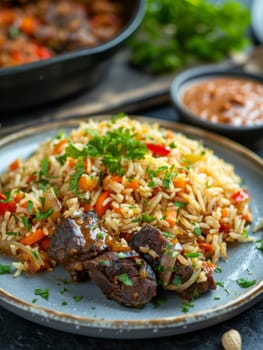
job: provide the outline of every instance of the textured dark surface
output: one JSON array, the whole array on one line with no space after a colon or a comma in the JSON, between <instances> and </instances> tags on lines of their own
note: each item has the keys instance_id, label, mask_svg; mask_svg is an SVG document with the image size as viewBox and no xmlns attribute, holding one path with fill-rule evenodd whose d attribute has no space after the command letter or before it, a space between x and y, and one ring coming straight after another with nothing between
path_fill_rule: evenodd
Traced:
<instances>
[{"instance_id":1,"label":"textured dark surface","mask_svg":"<svg viewBox=\"0 0 263 350\"><path fill-rule=\"evenodd\" d=\"M16 316L10 313L4 309L0 308L0 350L15 350L19 349L28 350L44 350L48 349L63 350L97 350L101 349L110 350L136 350L140 349L149 350L162 350L166 349L173 350L216 350L222 349L221 344L221 337L224 332L232 328L236 329L241 333L243 342L243 350L259 350L263 349L263 302L256 305L249 310L234 318L221 324L197 332L166 338L162 338L151 340L106 340L74 335L53 330L37 325Z\"/></svg>"}]
</instances>

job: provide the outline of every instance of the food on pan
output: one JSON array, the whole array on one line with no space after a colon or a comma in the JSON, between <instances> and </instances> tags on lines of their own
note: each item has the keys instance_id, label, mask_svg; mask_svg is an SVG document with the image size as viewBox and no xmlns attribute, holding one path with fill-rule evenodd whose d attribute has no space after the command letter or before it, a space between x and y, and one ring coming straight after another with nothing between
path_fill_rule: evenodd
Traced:
<instances>
[{"instance_id":1,"label":"food on pan","mask_svg":"<svg viewBox=\"0 0 263 350\"><path fill-rule=\"evenodd\" d=\"M124 10L121 2L117 2L113 0L89 0L85 1L77 0L39 0L23 2L7 1L0 5L0 67L5 67L29 63L35 61L49 58L57 54L96 46L111 39L119 33L124 24Z\"/></svg>"},{"instance_id":2,"label":"food on pan","mask_svg":"<svg viewBox=\"0 0 263 350\"><path fill-rule=\"evenodd\" d=\"M76 282L91 279L107 297L129 307L138 307L150 301L157 294L157 285L180 294L185 299L190 300L215 287L213 273L220 258L227 259L227 243L251 241L247 229L252 217L249 207L250 196L246 189L242 188L240 179L235 173L232 165L226 163L200 142L169 130L162 129L157 125L130 119L122 114L108 120L83 123L68 135L61 132L38 147L34 154L26 160L16 159L10 164L8 170L0 176L0 250L15 259L16 276L23 272L33 273L52 269L58 264L62 265Z\"/></svg>"},{"instance_id":3,"label":"food on pan","mask_svg":"<svg viewBox=\"0 0 263 350\"><path fill-rule=\"evenodd\" d=\"M252 80L236 78L234 77L215 77L192 83L187 86L182 93L182 101L186 108L202 119L217 123L230 124L236 126L246 126L262 124L263 122L263 103L262 99L263 93L263 84Z\"/></svg>"}]
</instances>

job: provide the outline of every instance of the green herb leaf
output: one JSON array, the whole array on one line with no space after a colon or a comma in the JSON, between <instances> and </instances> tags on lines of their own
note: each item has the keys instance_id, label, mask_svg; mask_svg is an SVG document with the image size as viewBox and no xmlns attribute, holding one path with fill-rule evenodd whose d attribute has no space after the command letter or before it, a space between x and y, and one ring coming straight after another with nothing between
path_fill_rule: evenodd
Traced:
<instances>
[{"instance_id":1,"label":"green herb leaf","mask_svg":"<svg viewBox=\"0 0 263 350\"><path fill-rule=\"evenodd\" d=\"M175 202L174 203L175 208L176 207L183 208L187 206L187 203L185 202L181 202L177 201Z\"/></svg>"},{"instance_id":2,"label":"green herb leaf","mask_svg":"<svg viewBox=\"0 0 263 350\"><path fill-rule=\"evenodd\" d=\"M29 232L31 227L29 220L24 216L22 216L20 217L23 223L24 227L25 227L27 232Z\"/></svg>"},{"instance_id":3,"label":"green herb leaf","mask_svg":"<svg viewBox=\"0 0 263 350\"><path fill-rule=\"evenodd\" d=\"M50 299L49 298L49 289L38 289L40 288L34 290L34 294L39 296L46 300Z\"/></svg>"},{"instance_id":4,"label":"green herb leaf","mask_svg":"<svg viewBox=\"0 0 263 350\"><path fill-rule=\"evenodd\" d=\"M54 209L53 208L49 208L47 211L43 211L43 212L40 211L38 215L37 214L36 219L38 222L42 220L42 219L46 219L51 215L54 213Z\"/></svg>"},{"instance_id":5,"label":"green herb leaf","mask_svg":"<svg viewBox=\"0 0 263 350\"><path fill-rule=\"evenodd\" d=\"M10 274L11 272L11 266L9 265L4 265L0 264L0 275L6 274Z\"/></svg>"},{"instance_id":6,"label":"green herb leaf","mask_svg":"<svg viewBox=\"0 0 263 350\"><path fill-rule=\"evenodd\" d=\"M41 162L40 167L40 172L41 176L42 176L46 177L48 174L48 169L49 165L48 162L49 162L47 157L44 157Z\"/></svg>"},{"instance_id":7,"label":"green herb leaf","mask_svg":"<svg viewBox=\"0 0 263 350\"><path fill-rule=\"evenodd\" d=\"M190 308L194 307L194 304L190 303L182 303L181 306L181 311L185 313L189 311L189 307Z\"/></svg>"},{"instance_id":8,"label":"green herb leaf","mask_svg":"<svg viewBox=\"0 0 263 350\"><path fill-rule=\"evenodd\" d=\"M193 231L195 232L193 233L197 236L200 236L202 233L202 231L200 227L195 227Z\"/></svg>"},{"instance_id":9,"label":"green herb leaf","mask_svg":"<svg viewBox=\"0 0 263 350\"><path fill-rule=\"evenodd\" d=\"M257 249L262 251L263 253L263 239L259 239L261 240L257 240L255 243L255 245Z\"/></svg>"},{"instance_id":10,"label":"green herb leaf","mask_svg":"<svg viewBox=\"0 0 263 350\"><path fill-rule=\"evenodd\" d=\"M244 278L238 278L240 279L236 280L237 284L241 287L244 288L248 288L256 284L256 280L255 279L253 280L247 280Z\"/></svg>"},{"instance_id":11,"label":"green herb leaf","mask_svg":"<svg viewBox=\"0 0 263 350\"><path fill-rule=\"evenodd\" d=\"M101 259L100 261L99 259L99 264L103 266L109 266L109 261L105 259Z\"/></svg>"},{"instance_id":12,"label":"green herb leaf","mask_svg":"<svg viewBox=\"0 0 263 350\"><path fill-rule=\"evenodd\" d=\"M60 290L60 294L62 294L62 296L65 292L69 292L69 289L65 287L64 287Z\"/></svg>"},{"instance_id":13,"label":"green herb leaf","mask_svg":"<svg viewBox=\"0 0 263 350\"><path fill-rule=\"evenodd\" d=\"M83 298L83 296L73 296L73 298L75 301L76 302L80 302Z\"/></svg>"},{"instance_id":14,"label":"green herb leaf","mask_svg":"<svg viewBox=\"0 0 263 350\"><path fill-rule=\"evenodd\" d=\"M75 169L75 173L70 177L69 190L76 194L79 194L79 187L78 183L81 176L83 175L84 171L84 162L82 161L80 161L76 164Z\"/></svg>"},{"instance_id":15,"label":"green herb leaf","mask_svg":"<svg viewBox=\"0 0 263 350\"><path fill-rule=\"evenodd\" d=\"M222 268L219 266L217 266L214 271L217 273L221 273L222 272Z\"/></svg>"},{"instance_id":16,"label":"green herb leaf","mask_svg":"<svg viewBox=\"0 0 263 350\"><path fill-rule=\"evenodd\" d=\"M118 277L118 280L124 284L124 285L128 286L132 286L133 284L132 280L129 277L127 273L122 273L124 274L120 274Z\"/></svg>"},{"instance_id":17,"label":"green herb leaf","mask_svg":"<svg viewBox=\"0 0 263 350\"><path fill-rule=\"evenodd\" d=\"M182 281L180 277L176 276L175 276L172 282L172 284L176 286L180 286L182 283Z\"/></svg>"},{"instance_id":18,"label":"green herb leaf","mask_svg":"<svg viewBox=\"0 0 263 350\"><path fill-rule=\"evenodd\" d=\"M27 203L27 209L29 214L31 214L33 210L33 203L30 199Z\"/></svg>"},{"instance_id":19,"label":"green herb leaf","mask_svg":"<svg viewBox=\"0 0 263 350\"><path fill-rule=\"evenodd\" d=\"M190 258L195 258L201 255L199 254L201 253L195 252L188 252L190 253L185 253L185 257L186 256Z\"/></svg>"},{"instance_id":20,"label":"green herb leaf","mask_svg":"<svg viewBox=\"0 0 263 350\"><path fill-rule=\"evenodd\" d=\"M118 259L122 259L126 257L126 254L122 252L119 252L118 255Z\"/></svg>"},{"instance_id":21,"label":"green herb leaf","mask_svg":"<svg viewBox=\"0 0 263 350\"><path fill-rule=\"evenodd\" d=\"M150 223L154 221L155 219L151 216L148 214L142 214L142 221L145 222Z\"/></svg>"}]
</instances>

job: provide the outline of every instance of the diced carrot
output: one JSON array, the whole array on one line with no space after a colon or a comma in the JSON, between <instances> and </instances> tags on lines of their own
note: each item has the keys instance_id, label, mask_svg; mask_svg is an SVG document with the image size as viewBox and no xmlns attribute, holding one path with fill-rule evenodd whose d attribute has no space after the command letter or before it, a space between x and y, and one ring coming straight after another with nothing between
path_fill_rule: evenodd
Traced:
<instances>
[{"instance_id":1,"label":"diced carrot","mask_svg":"<svg viewBox=\"0 0 263 350\"><path fill-rule=\"evenodd\" d=\"M75 160L73 158L69 157L68 160L68 165L71 169L72 168L75 166Z\"/></svg>"},{"instance_id":2,"label":"diced carrot","mask_svg":"<svg viewBox=\"0 0 263 350\"><path fill-rule=\"evenodd\" d=\"M228 223L222 222L220 224L220 232L223 232L228 233L230 231L230 227Z\"/></svg>"},{"instance_id":3,"label":"diced carrot","mask_svg":"<svg viewBox=\"0 0 263 350\"><path fill-rule=\"evenodd\" d=\"M66 139L64 139L60 141L54 146L53 152L52 150L52 154L60 154L63 150L64 146L68 143L68 140Z\"/></svg>"},{"instance_id":4,"label":"diced carrot","mask_svg":"<svg viewBox=\"0 0 263 350\"><path fill-rule=\"evenodd\" d=\"M169 139L173 139L174 137L174 133L170 130L166 130L166 138Z\"/></svg>"},{"instance_id":5,"label":"diced carrot","mask_svg":"<svg viewBox=\"0 0 263 350\"><path fill-rule=\"evenodd\" d=\"M43 238L40 242L40 247L43 249L41 250L48 251L50 245L50 241L49 237L45 237L47 238Z\"/></svg>"},{"instance_id":6,"label":"diced carrot","mask_svg":"<svg viewBox=\"0 0 263 350\"><path fill-rule=\"evenodd\" d=\"M177 212L175 210L171 209L168 208L166 212L165 219L169 224L171 228L172 227L176 224Z\"/></svg>"},{"instance_id":7,"label":"diced carrot","mask_svg":"<svg viewBox=\"0 0 263 350\"><path fill-rule=\"evenodd\" d=\"M12 162L9 166L9 170L12 171L13 171L19 168L20 164L20 162L17 158L16 160Z\"/></svg>"},{"instance_id":8,"label":"diced carrot","mask_svg":"<svg viewBox=\"0 0 263 350\"><path fill-rule=\"evenodd\" d=\"M20 192L19 192L16 194L15 201L18 202L22 199L24 198L24 194Z\"/></svg>"},{"instance_id":9,"label":"diced carrot","mask_svg":"<svg viewBox=\"0 0 263 350\"><path fill-rule=\"evenodd\" d=\"M229 213L229 210L226 208L222 208L221 213L222 218L224 218L228 217Z\"/></svg>"},{"instance_id":10,"label":"diced carrot","mask_svg":"<svg viewBox=\"0 0 263 350\"><path fill-rule=\"evenodd\" d=\"M173 179L173 181L174 187L179 188L181 188L182 191L185 192L186 186L186 181L183 179L178 178L178 179L177 178Z\"/></svg>"},{"instance_id":11,"label":"diced carrot","mask_svg":"<svg viewBox=\"0 0 263 350\"><path fill-rule=\"evenodd\" d=\"M242 215L242 219L246 221L251 221L251 215L249 213L245 213Z\"/></svg>"},{"instance_id":12,"label":"diced carrot","mask_svg":"<svg viewBox=\"0 0 263 350\"><path fill-rule=\"evenodd\" d=\"M127 244L127 246L123 244L123 243L116 240L110 237L110 235L107 235L105 239L105 242L107 246L109 246L112 251L117 252L126 252L131 250L131 249Z\"/></svg>"},{"instance_id":13,"label":"diced carrot","mask_svg":"<svg viewBox=\"0 0 263 350\"><path fill-rule=\"evenodd\" d=\"M83 191L92 191L95 187L97 183L97 180L94 178L92 178L86 174L84 174L79 178L78 185L80 190Z\"/></svg>"},{"instance_id":14,"label":"diced carrot","mask_svg":"<svg viewBox=\"0 0 263 350\"><path fill-rule=\"evenodd\" d=\"M121 183L122 182L122 178L119 176L112 176L110 180L112 182L116 182Z\"/></svg>"},{"instance_id":15,"label":"diced carrot","mask_svg":"<svg viewBox=\"0 0 263 350\"><path fill-rule=\"evenodd\" d=\"M127 181L126 184L126 188L131 188L135 191L139 189L139 183L137 178L133 178L132 181Z\"/></svg>"},{"instance_id":16,"label":"diced carrot","mask_svg":"<svg viewBox=\"0 0 263 350\"><path fill-rule=\"evenodd\" d=\"M205 252L213 253L214 252L214 248L211 244L203 242L200 242L199 244L199 248Z\"/></svg>"},{"instance_id":17,"label":"diced carrot","mask_svg":"<svg viewBox=\"0 0 263 350\"><path fill-rule=\"evenodd\" d=\"M36 230L36 232L31 233L29 236L23 237L20 241L21 244L26 245L32 245L37 242L46 237L44 231L40 228Z\"/></svg>"},{"instance_id":18,"label":"diced carrot","mask_svg":"<svg viewBox=\"0 0 263 350\"><path fill-rule=\"evenodd\" d=\"M117 207L114 207L113 210L115 213L121 214L121 209Z\"/></svg>"},{"instance_id":19,"label":"diced carrot","mask_svg":"<svg viewBox=\"0 0 263 350\"><path fill-rule=\"evenodd\" d=\"M27 34L32 35L35 31L37 26L37 22L36 21L33 17L28 16L24 18L23 19L21 23L20 28L20 29Z\"/></svg>"},{"instance_id":20,"label":"diced carrot","mask_svg":"<svg viewBox=\"0 0 263 350\"><path fill-rule=\"evenodd\" d=\"M36 179L36 175L31 174L28 179L27 181L30 185L30 183L35 181Z\"/></svg>"},{"instance_id":21,"label":"diced carrot","mask_svg":"<svg viewBox=\"0 0 263 350\"><path fill-rule=\"evenodd\" d=\"M90 212L88 211L92 210L93 206L92 208L91 204L88 203L83 205L84 211L85 212Z\"/></svg>"},{"instance_id":22,"label":"diced carrot","mask_svg":"<svg viewBox=\"0 0 263 350\"><path fill-rule=\"evenodd\" d=\"M104 192L103 192L99 195L95 205L94 209L96 213L99 217L102 217L108 208L109 208L110 204L111 203L104 205L104 201L110 196L110 192L106 191Z\"/></svg>"}]
</instances>

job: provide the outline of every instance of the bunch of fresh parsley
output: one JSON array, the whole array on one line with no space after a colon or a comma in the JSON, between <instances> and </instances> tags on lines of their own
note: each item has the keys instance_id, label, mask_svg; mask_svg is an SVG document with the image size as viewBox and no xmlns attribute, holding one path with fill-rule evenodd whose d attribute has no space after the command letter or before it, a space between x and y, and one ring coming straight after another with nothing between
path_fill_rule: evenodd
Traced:
<instances>
[{"instance_id":1,"label":"bunch of fresh parsley","mask_svg":"<svg viewBox=\"0 0 263 350\"><path fill-rule=\"evenodd\" d=\"M207 0L148 0L145 18L140 28L135 35L131 39L129 43L132 50L132 63L145 69L157 73L175 70L193 62L200 61L218 61L223 59L231 52L236 51L240 51L248 45L249 41L245 34L250 21L250 14L248 8L236 1L214 2Z\"/></svg>"}]
</instances>

